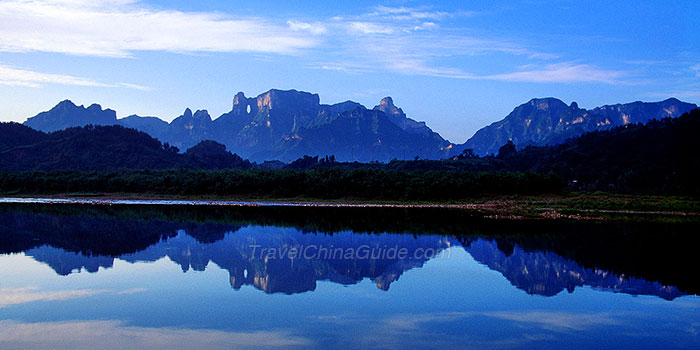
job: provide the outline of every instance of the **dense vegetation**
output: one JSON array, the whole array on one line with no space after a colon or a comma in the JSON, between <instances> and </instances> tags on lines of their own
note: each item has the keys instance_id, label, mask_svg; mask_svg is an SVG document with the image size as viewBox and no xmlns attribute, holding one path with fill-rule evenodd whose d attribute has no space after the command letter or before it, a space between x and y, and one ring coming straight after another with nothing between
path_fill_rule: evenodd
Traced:
<instances>
[{"instance_id":1,"label":"dense vegetation","mask_svg":"<svg viewBox=\"0 0 700 350\"><path fill-rule=\"evenodd\" d=\"M575 190L665 194L700 196L700 137L700 110L695 110L680 117L652 121L645 125L632 124L610 130L589 133L557 146L537 147L531 146L518 151L512 141L505 144L496 156L479 157L469 150L449 160L420 160L379 163L337 162L334 156L305 156L287 165L266 163L256 168L214 141L204 141L184 153L141 132L116 126L73 128L47 134L13 123L0 124L0 133L7 136L0 139L0 193L11 194L90 193L131 193L177 195L209 195L274 198L293 198L413 200L459 200L467 197L490 194L538 194Z\"/></svg>"},{"instance_id":2,"label":"dense vegetation","mask_svg":"<svg viewBox=\"0 0 700 350\"><path fill-rule=\"evenodd\" d=\"M551 172L571 182L576 189L597 190L638 193L671 193L675 194L700 195L700 118L700 109L696 109L678 118L666 118L662 120L652 120L645 125L633 124L606 131L595 131L569 140L561 145L545 147L527 147L520 151L499 157L515 170L541 172Z\"/></svg>"},{"instance_id":3,"label":"dense vegetation","mask_svg":"<svg viewBox=\"0 0 700 350\"><path fill-rule=\"evenodd\" d=\"M551 174L567 184L567 188L572 190L601 191L628 193L670 194L700 196L700 137L700 108L677 118L666 118L662 120L653 120L646 124L630 124L609 130L592 132L568 140L562 144L554 146L529 146L519 151L514 143L509 141L499 149L497 156L478 157L471 149L466 149L463 153L448 160L421 160L405 161L395 160L385 164L334 163L325 158L311 157L301 158L288 166L299 169L337 167L352 169L360 167L369 167L402 171L519 172Z\"/></svg>"},{"instance_id":4,"label":"dense vegetation","mask_svg":"<svg viewBox=\"0 0 700 350\"><path fill-rule=\"evenodd\" d=\"M457 200L471 196L487 194L524 194L560 192L564 185L557 177L536 173L500 172L418 171L401 171L369 168L345 169L336 167L301 170L288 169L280 170L254 169L211 170L126 170L107 172L66 171L48 172L22 172L0 173L0 191L6 193L39 194L62 193L131 193L181 195L211 195L274 198L291 198L298 197L332 199L344 198L398 200Z\"/></svg>"},{"instance_id":5,"label":"dense vegetation","mask_svg":"<svg viewBox=\"0 0 700 350\"><path fill-rule=\"evenodd\" d=\"M180 154L178 149L166 143L164 144L145 133L118 126L96 126L76 127L50 133L44 133L16 123L0 123L0 171L55 170L87 170L102 171L127 168L136 169L194 168L205 169L215 169L239 167L250 167L250 163L225 150L224 146L211 141L205 141L193 147L184 154Z\"/></svg>"}]
</instances>

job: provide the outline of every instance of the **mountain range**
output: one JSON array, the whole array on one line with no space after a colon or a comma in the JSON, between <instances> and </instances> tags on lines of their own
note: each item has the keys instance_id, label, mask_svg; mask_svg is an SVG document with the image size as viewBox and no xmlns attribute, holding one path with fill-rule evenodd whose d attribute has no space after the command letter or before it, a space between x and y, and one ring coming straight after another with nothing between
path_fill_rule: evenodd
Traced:
<instances>
[{"instance_id":1,"label":"mountain range","mask_svg":"<svg viewBox=\"0 0 700 350\"><path fill-rule=\"evenodd\" d=\"M301 91L272 89L251 99L241 92L235 94L231 111L213 119L206 110L187 109L170 123L157 118L132 115L118 120L115 111L94 104L87 107L77 106L69 100L63 101L53 108L28 119L24 124L37 130L51 132L71 127L89 125L118 125L139 130L180 149L187 149L204 140L213 140L226 146L231 151L252 161L279 160L288 162L306 155L334 155L339 161L388 161L392 159L439 159L457 155L468 148L478 155L495 154L500 146L511 140L520 148L529 145L549 145L561 143L567 139L590 131L607 129L632 123L645 123L650 120L678 116L698 106L673 99L652 103L637 102L599 107L590 110L582 109L574 102L569 105L555 98L534 99L515 108L506 118L481 129L464 144L454 144L443 138L424 123L409 118L400 107L395 106L391 97L385 97L371 110L352 100L331 105L320 104L319 95Z\"/></svg>"},{"instance_id":2,"label":"mountain range","mask_svg":"<svg viewBox=\"0 0 700 350\"><path fill-rule=\"evenodd\" d=\"M503 119L479 130L464 144L458 146L454 149L460 152L464 149L472 149L477 155L496 154L500 147L510 140L519 148L523 148L529 145L543 146L560 144L572 137L579 136L587 132L598 130L606 130L629 124L640 123L644 124L653 119L660 119L668 117L677 117L696 108L698 105L682 102L674 98L658 102L649 103L639 102L603 106L588 110L579 108L576 102L567 105L562 101L555 98L534 99L517 107Z\"/></svg>"}]
</instances>

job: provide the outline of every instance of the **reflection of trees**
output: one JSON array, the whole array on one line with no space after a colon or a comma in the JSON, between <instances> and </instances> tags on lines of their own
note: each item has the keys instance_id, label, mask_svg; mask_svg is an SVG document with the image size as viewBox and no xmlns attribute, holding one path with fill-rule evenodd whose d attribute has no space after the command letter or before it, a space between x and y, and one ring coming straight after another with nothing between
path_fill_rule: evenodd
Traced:
<instances>
[{"instance_id":1,"label":"reflection of trees","mask_svg":"<svg viewBox=\"0 0 700 350\"><path fill-rule=\"evenodd\" d=\"M56 271L63 274L84 266L90 271L100 266L110 266L112 259L98 260L107 257L152 261L166 255L186 269L203 269L211 261L230 271L232 286L253 285L270 292L312 290L316 281L324 279L346 284L355 283L363 278L371 278L381 288L387 288L403 271L422 265L409 261L387 261L376 265L373 270L347 261L307 261L303 263L281 260L265 263L246 255L246 247L252 242L261 242L270 247L280 247L286 244L322 242L349 247L365 242L382 244L396 242L410 249L417 247L444 247L445 240L439 236L450 236L467 247L476 240L483 238L497 242L498 251L508 257L517 250L523 254L540 252L550 260L555 257L567 260L583 269L606 272L610 276L623 275L674 286L695 294L700 288L691 271L696 264L694 257L697 242L694 224L638 223L613 222L609 223L550 221L494 221L472 216L463 211L439 209L260 207L200 207L24 205L0 205L0 253L28 251L42 261L57 261ZM250 226L275 226L276 235L264 239L252 234L242 235L240 228ZM168 245L174 251L189 249L187 254L177 256L157 250ZM381 232L407 233L403 235L374 235ZM44 245L62 250L35 250ZM74 256L60 256L62 251L71 252ZM344 231L370 234L350 235ZM84 257L96 257L87 262ZM546 287L544 294L551 293Z\"/></svg>"}]
</instances>

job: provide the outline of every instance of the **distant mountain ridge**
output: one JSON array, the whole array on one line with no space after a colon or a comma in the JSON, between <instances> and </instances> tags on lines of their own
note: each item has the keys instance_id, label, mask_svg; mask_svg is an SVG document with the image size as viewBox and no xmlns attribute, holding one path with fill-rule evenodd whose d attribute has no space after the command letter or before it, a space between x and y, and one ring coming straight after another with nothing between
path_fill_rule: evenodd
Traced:
<instances>
[{"instance_id":1,"label":"distant mountain ridge","mask_svg":"<svg viewBox=\"0 0 700 350\"><path fill-rule=\"evenodd\" d=\"M90 125L112 125L117 124L116 111L109 109L104 109L98 104L93 104L88 107L80 106L76 106L71 100L65 100L60 102L49 111L42 112L33 117L28 118L23 124L37 130L45 132L51 132L61 130L72 127Z\"/></svg>"},{"instance_id":2,"label":"distant mountain ridge","mask_svg":"<svg viewBox=\"0 0 700 350\"><path fill-rule=\"evenodd\" d=\"M653 119L660 119L668 117L677 117L696 108L698 105L682 102L674 98L658 102L647 103L643 102L636 102L624 104L607 105L588 110L579 108L576 102L567 105L561 100L554 98L541 98L532 100L517 107L503 119L481 129L472 137L464 143L455 147L455 153L460 152L465 149L472 149L477 155L495 154L501 146L511 140L520 148L530 145L536 145L540 146L560 144L570 138L595 130L605 130L632 123L646 123Z\"/></svg>"},{"instance_id":3,"label":"distant mountain ridge","mask_svg":"<svg viewBox=\"0 0 700 350\"><path fill-rule=\"evenodd\" d=\"M24 124L40 131L50 132L70 127L89 125L119 125L145 132L158 139L182 149L188 148L204 140L212 140L222 143L230 150L246 158L257 161L272 159L290 161L305 155L335 155L339 160L374 161L388 161L395 158L411 158L415 157L435 159L448 156L451 144L422 123L408 118L402 110L394 105L390 97L383 99L378 106L371 110L351 100L332 105L320 104L319 95L301 91L272 89L253 98L247 98L241 91L235 95L231 111L213 120L206 110L193 111L188 108L181 115L169 123L154 117L142 117L134 115L118 120L115 112L95 104L88 107L78 106L67 100L60 103L51 110L28 119Z\"/></svg>"},{"instance_id":4,"label":"distant mountain ridge","mask_svg":"<svg viewBox=\"0 0 700 350\"><path fill-rule=\"evenodd\" d=\"M142 131L159 140L184 150L204 140L213 140L225 145L229 150L253 161L274 160L291 161L306 155L335 155L339 161L388 161L392 159L440 159L460 154L464 149L472 149L476 155L494 154L510 139L520 148L530 145L553 145L594 130L604 130L631 123L645 123L653 119L676 117L698 107L673 98L653 103L637 102L597 107L591 110L581 109L574 101L569 105L555 98L534 99L517 107L502 120L480 129L464 144L453 144L428 127L425 123L408 118L402 109L394 105L392 97L385 97L372 110L352 100L331 105L321 104L319 95L302 91L273 89L254 97L246 97L242 91L234 96L231 110L214 119L206 110L193 111L188 108L170 123L157 118L132 115L118 120L115 111L93 104L88 107L77 106L68 100L60 102L56 107L28 119L24 124L40 131L51 132L71 127L89 125L118 125Z\"/></svg>"}]
</instances>

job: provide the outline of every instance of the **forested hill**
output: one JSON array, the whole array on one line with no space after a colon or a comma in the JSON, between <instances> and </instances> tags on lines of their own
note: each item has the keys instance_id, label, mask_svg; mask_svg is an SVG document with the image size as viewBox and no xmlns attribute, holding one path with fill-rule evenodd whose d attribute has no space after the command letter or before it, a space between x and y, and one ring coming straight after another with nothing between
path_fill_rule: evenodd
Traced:
<instances>
[{"instance_id":1,"label":"forested hill","mask_svg":"<svg viewBox=\"0 0 700 350\"><path fill-rule=\"evenodd\" d=\"M211 141L205 141L193 147L184 154L180 154L177 149L167 144L163 144L145 133L118 126L91 126L70 128L50 133L44 133L16 123L0 123L0 171L33 170L109 170L125 168L132 169L195 168L212 169L243 167L250 167L250 163L227 151L224 146Z\"/></svg>"},{"instance_id":2,"label":"forested hill","mask_svg":"<svg viewBox=\"0 0 700 350\"><path fill-rule=\"evenodd\" d=\"M645 124L631 124L605 131L595 131L568 140L561 145L541 147L530 146L516 152L512 146L501 147L499 158L512 168L523 171L552 172L572 182L572 186L587 189L688 194L700 194L700 123L700 109L696 109L677 118L667 118L660 120L653 120Z\"/></svg>"}]
</instances>

